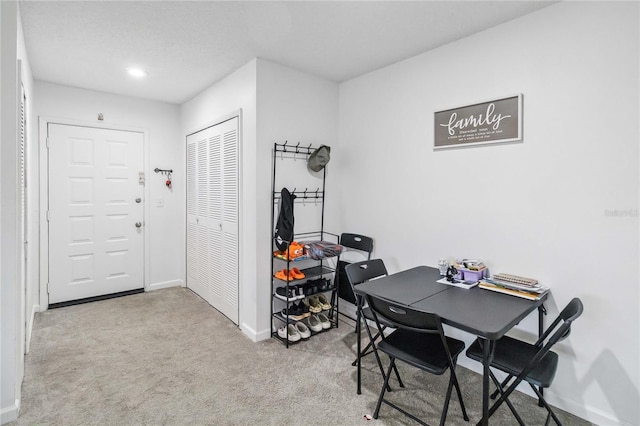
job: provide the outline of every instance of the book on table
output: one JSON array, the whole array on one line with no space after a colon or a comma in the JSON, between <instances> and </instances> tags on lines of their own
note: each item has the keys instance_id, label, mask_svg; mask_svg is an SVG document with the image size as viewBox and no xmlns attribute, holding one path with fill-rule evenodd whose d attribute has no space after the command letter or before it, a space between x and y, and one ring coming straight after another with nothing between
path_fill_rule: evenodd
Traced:
<instances>
[{"instance_id":1,"label":"book on table","mask_svg":"<svg viewBox=\"0 0 640 426\"><path fill-rule=\"evenodd\" d=\"M548 288L537 284L533 285L523 284L488 278L485 278L479 282L479 287L484 289L511 295L531 300L537 300L544 296L548 292Z\"/></svg>"}]
</instances>

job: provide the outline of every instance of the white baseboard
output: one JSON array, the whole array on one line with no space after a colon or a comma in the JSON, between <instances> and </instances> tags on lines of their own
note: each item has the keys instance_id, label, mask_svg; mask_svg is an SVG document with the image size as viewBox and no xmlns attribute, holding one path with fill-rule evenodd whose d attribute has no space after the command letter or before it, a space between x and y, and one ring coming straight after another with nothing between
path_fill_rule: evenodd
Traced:
<instances>
[{"instance_id":1,"label":"white baseboard","mask_svg":"<svg viewBox=\"0 0 640 426\"><path fill-rule=\"evenodd\" d=\"M180 279L176 279L178 280L173 280L155 283L150 284L148 288L145 290L150 291L161 289L178 286L185 287L184 281Z\"/></svg>"},{"instance_id":2,"label":"white baseboard","mask_svg":"<svg viewBox=\"0 0 640 426\"><path fill-rule=\"evenodd\" d=\"M269 330L265 330L260 332L258 332L254 329L243 323L240 327L241 331L254 342L256 342L268 339L272 336Z\"/></svg>"},{"instance_id":3,"label":"white baseboard","mask_svg":"<svg viewBox=\"0 0 640 426\"><path fill-rule=\"evenodd\" d=\"M20 404L20 399L16 399L14 405L0 408L0 424L5 424L17 420L19 414Z\"/></svg>"},{"instance_id":4,"label":"white baseboard","mask_svg":"<svg viewBox=\"0 0 640 426\"><path fill-rule=\"evenodd\" d=\"M32 334L33 326L35 318L35 314L40 311L40 306L38 305L33 305L29 321L27 325L26 336L25 354L28 354L30 349L31 336Z\"/></svg>"},{"instance_id":5,"label":"white baseboard","mask_svg":"<svg viewBox=\"0 0 640 426\"><path fill-rule=\"evenodd\" d=\"M594 407L588 406L563 398L556 394L552 393L551 388L545 392L545 399L552 405L592 423L596 425L621 426L633 426L633 424L622 421L616 418L612 417L611 413L607 413Z\"/></svg>"}]
</instances>

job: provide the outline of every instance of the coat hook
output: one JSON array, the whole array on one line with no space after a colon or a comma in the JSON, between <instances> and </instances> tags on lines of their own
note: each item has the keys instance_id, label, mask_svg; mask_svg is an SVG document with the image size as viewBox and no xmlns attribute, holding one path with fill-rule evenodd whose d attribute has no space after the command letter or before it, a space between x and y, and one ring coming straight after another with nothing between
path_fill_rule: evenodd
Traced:
<instances>
[{"instance_id":1,"label":"coat hook","mask_svg":"<svg viewBox=\"0 0 640 426\"><path fill-rule=\"evenodd\" d=\"M296 155L297 154L300 152L299 149L300 142L298 142L295 148Z\"/></svg>"}]
</instances>

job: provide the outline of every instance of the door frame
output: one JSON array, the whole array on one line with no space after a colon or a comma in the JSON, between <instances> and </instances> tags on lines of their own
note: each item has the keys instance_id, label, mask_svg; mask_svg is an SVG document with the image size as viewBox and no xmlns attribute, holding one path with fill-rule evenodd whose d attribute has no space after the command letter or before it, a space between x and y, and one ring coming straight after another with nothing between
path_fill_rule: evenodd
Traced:
<instances>
[{"instance_id":1,"label":"door frame","mask_svg":"<svg viewBox=\"0 0 640 426\"><path fill-rule=\"evenodd\" d=\"M39 214L40 226L40 312L47 310L49 305L48 289L49 281L49 222L47 218L48 208L49 163L47 148L48 124L54 124L76 126L141 133L143 137L143 170L145 174L144 197L144 227L148 228L150 221L150 212L149 203L150 199L149 170L149 132L147 128L126 125L44 116L39 116L39 156L40 160L39 175L40 210ZM143 283L145 292L149 290L150 262L148 251L150 238L148 230L145 229L143 244Z\"/></svg>"}]
</instances>

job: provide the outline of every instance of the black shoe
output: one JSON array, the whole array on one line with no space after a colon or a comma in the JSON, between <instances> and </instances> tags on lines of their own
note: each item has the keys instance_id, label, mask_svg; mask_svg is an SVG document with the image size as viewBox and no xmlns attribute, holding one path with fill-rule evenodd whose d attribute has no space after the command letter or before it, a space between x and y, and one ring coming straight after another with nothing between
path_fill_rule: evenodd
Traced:
<instances>
[{"instance_id":1,"label":"black shoe","mask_svg":"<svg viewBox=\"0 0 640 426\"><path fill-rule=\"evenodd\" d=\"M293 303L287 310L286 308L282 310L282 316L292 320L299 321L303 319L307 316L309 316L309 313L305 314L303 306L304 305L301 301L300 304Z\"/></svg>"},{"instance_id":2,"label":"black shoe","mask_svg":"<svg viewBox=\"0 0 640 426\"><path fill-rule=\"evenodd\" d=\"M323 279L319 278L318 279L314 279L307 282L307 285L309 285L308 293L307 291L306 293L307 296L316 294L321 291L320 288Z\"/></svg>"},{"instance_id":3,"label":"black shoe","mask_svg":"<svg viewBox=\"0 0 640 426\"><path fill-rule=\"evenodd\" d=\"M280 287L276 288L275 296L280 299L289 302L299 299L299 297L295 292L293 287L289 286L288 292L286 287Z\"/></svg>"},{"instance_id":4,"label":"black shoe","mask_svg":"<svg viewBox=\"0 0 640 426\"><path fill-rule=\"evenodd\" d=\"M300 300L305 298L305 284L295 285L294 296L295 294L296 298Z\"/></svg>"}]
</instances>

